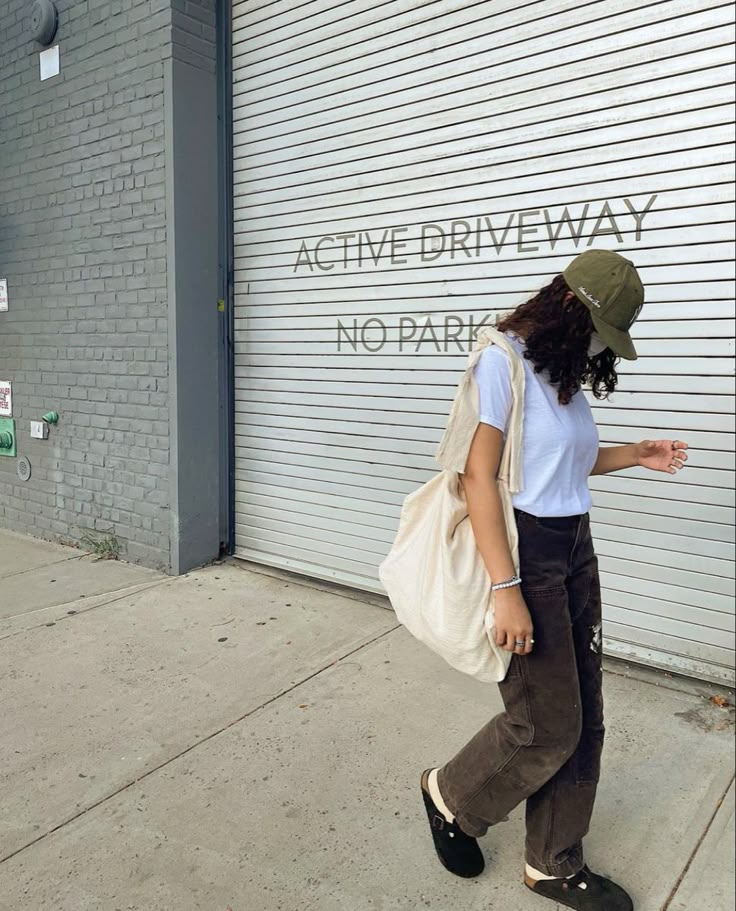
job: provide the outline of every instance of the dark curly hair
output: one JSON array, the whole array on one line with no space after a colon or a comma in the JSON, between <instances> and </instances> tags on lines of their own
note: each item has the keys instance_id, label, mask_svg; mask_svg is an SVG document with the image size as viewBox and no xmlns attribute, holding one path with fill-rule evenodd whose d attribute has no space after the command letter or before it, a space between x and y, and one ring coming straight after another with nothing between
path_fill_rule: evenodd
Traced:
<instances>
[{"instance_id":1,"label":"dark curly hair","mask_svg":"<svg viewBox=\"0 0 736 911\"><path fill-rule=\"evenodd\" d=\"M615 390L618 379L613 363L619 358L609 347L590 358L587 352L594 326L588 308L575 296L563 303L564 296L571 290L560 273L532 297L509 314L497 317L495 327L500 331L510 330L519 334L525 341L525 358L533 363L536 374L547 368L550 382L558 388L558 402L567 405L584 383L590 383L593 395L599 399L605 398Z\"/></svg>"}]
</instances>

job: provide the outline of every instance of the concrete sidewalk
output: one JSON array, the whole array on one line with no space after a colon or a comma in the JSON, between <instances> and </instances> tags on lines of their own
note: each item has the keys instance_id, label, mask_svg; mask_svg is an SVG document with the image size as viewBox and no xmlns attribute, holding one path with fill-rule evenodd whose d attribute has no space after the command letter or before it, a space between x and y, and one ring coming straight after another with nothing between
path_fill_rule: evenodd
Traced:
<instances>
[{"instance_id":1,"label":"concrete sidewalk","mask_svg":"<svg viewBox=\"0 0 736 911\"><path fill-rule=\"evenodd\" d=\"M420 771L447 760L501 705L497 690L455 672L408 635L379 598L228 562L173 579L120 562L98 562L76 551L0 531L0 801L0 910L7 911L417 911L554 909L523 887L523 806L481 840L489 864L479 879L464 882L445 871L434 854L418 787ZM598 801L586 848L590 866L619 880L633 894L638 911L730 911L733 907L734 848L733 713L708 701L719 689L608 661L605 682L607 737Z\"/></svg>"}]
</instances>

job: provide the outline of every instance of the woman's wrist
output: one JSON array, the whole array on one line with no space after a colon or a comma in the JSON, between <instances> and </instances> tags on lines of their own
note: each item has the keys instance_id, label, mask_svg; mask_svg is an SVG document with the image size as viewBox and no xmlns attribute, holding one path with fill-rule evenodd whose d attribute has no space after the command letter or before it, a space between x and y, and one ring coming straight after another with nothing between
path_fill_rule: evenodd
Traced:
<instances>
[{"instance_id":1,"label":"woman's wrist","mask_svg":"<svg viewBox=\"0 0 736 911\"><path fill-rule=\"evenodd\" d=\"M517 586L521 583L521 579L515 572L513 574L498 582L492 583L491 587L493 591L498 591Z\"/></svg>"}]
</instances>

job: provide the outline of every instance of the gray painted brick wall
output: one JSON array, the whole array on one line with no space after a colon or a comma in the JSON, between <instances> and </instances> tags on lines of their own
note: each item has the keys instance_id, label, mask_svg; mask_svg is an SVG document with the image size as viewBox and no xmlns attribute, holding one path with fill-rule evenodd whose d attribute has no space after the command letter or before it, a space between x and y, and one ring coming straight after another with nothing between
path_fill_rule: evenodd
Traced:
<instances>
[{"instance_id":1,"label":"gray painted brick wall","mask_svg":"<svg viewBox=\"0 0 736 911\"><path fill-rule=\"evenodd\" d=\"M76 542L88 530L112 530L125 544L127 558L167 570L171 568L170 439L164 81L165 61L173 55L214 70L214 16L206 3L175 0L177 42L172 42L172 0L58 0L61 75L42 83L39 78L38 47L27 34L28 0L0 0L0 276L8 279L11 310L0 314L0 379L12 381L19 454L28 455L34 472L26 484L15 477L16 460L0 457L0 525L44 537ZM30 440L29 421L50 410L61 414L47 441Z\"/></svg>"},{"instance_id":2,"label":"gray painted brick wall","mask_svg":"<svg viewBox=\"0 0 736 911\"><path fill-rule=\"evenodd\" d=\"M216 46L216 20L213 0L172 0L173 54L175 58L211 72L215 72Z\"/></svg>"}]
</instances>

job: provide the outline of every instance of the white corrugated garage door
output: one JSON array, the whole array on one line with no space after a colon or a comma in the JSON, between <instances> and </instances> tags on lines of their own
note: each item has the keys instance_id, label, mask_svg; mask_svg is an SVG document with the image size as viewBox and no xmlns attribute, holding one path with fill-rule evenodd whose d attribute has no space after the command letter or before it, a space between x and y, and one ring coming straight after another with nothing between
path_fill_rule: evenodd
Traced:
<instances>
[{"instance_id":1,"label":"white corrugated garage door","mask_svg":"<svg viewBox=\"0 0 736 911\"><path fill-rule=\"evenodd\" d=\"M376 570L394 535L402 498L439 469L433 457L475 327L525 300L583 248L614 248L635 260L647 288L647 301L633 332L641 359L620 362L620 389L605 403L588 393L603 445L674 436L690 443L689 465L674 478L638 469L591 479L594 503L591 515L604 592L608 651L717 680L732 676L734 649L734 290L733 5L709 0L486 2L268 2L235 0L233 4L236 474L236 552L243 558L381 592Z\"/></svg>"}]
</instances>

